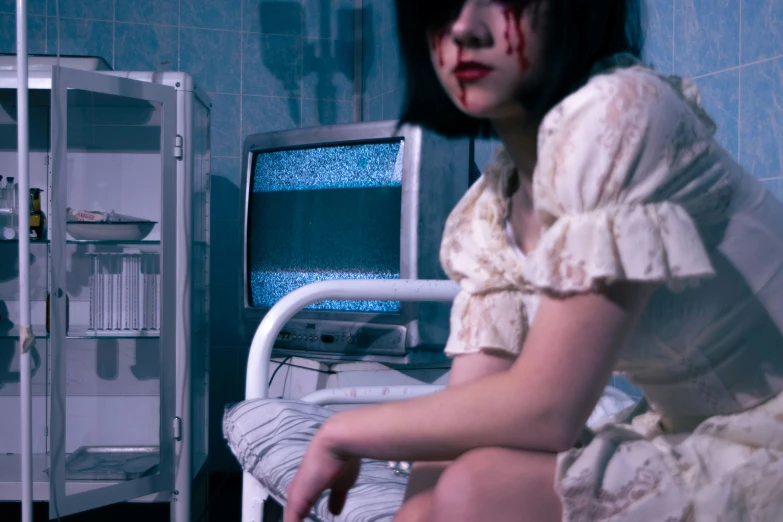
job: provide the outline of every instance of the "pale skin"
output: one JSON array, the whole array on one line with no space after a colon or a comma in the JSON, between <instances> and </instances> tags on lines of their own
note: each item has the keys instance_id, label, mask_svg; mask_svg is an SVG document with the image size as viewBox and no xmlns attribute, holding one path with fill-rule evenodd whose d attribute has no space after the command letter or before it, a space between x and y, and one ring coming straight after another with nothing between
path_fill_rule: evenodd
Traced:
<instances>
[{"instance_id":1,"label":"pale skin","mask_svg":"<svg viewBox=\"0 0 783 522\"><path fill-rule=\"evenodd\" d=\"M561 521L561 506L554 488L556 454L574 446L644 308L652 287L622 282L591 293L562 297L542 295L539 309L518 358L482 352L456 357L447 390L405 402L383 404L340 413L329 419L314 438L289 489L284 522L303 521L320 495L330 489L330 509L338 514L358 474L360 458L416 462L405 502L394 522L453 522L485 520L523 522ZM534 87L538 71L543 65L540 33L546 24L532 25L530 11L521 12L519 28L525 46L518 46L517 32L510 33L511 46L524 52L524 60L507 52L507 13L502 3L485 0L467 0L455 20L427 36L439 36L439 46L433 49L433 67L452 101L467 114L490 120L518 168L520 187L512 199L510 220L518 246L525 254L536 247L541 227L536 218L531 180L536 161L536 128L523 127L524 109L514 98L519 89ZM459 58L489 65L493 72L476 82L459 82L453 73Z\"/></svg>"}]
</instances>

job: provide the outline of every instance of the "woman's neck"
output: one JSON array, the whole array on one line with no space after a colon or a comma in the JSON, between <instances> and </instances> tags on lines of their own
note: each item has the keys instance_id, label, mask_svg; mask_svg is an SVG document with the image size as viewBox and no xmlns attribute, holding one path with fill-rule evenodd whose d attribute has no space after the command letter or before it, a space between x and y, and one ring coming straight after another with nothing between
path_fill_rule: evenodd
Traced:
<instances>
[{"instance_id":1,"label":"woman's neck","mask_svg":"<svg viewBox=\"0 0 783 522\"><path fill-rule=\"evenodd\" d=\"M504 145L507 152L516 166L520 176L531 178L537 161L537 141L538 127L530 128L522 128L518 120L514 119L513 121L494 121L493 125L496 133Z\"/></svg>"}]
</instances>

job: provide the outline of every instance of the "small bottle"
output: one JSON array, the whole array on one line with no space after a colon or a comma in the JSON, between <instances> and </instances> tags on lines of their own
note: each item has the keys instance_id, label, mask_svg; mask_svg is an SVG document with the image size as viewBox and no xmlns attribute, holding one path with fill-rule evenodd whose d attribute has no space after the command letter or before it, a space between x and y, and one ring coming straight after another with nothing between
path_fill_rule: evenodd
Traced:
<instances>
[{"instance_id":1,"label":"small bottle","mask_svg":"<svg viewBox=\"0 0 783 522\"><path fill-rule=\"evenodd\" d=\"M17 209L18 202L17 195L17 190L18 184L14 184L14 177L6 177L6 200L9 208L13 209Z\"/></svg>"},{"instance_id":2,"label":"small bottle","mask_svg":"<svg viewBox=\"0 0 783 522\"><path fill-rule=\"evenodd\" d=\"M30 233L30 239L33 240L40 241L44 239L45 225L45 216L41 209L41 200L40 198L42 189L34 188L30 188L30 215L29 219Z\"/></svg>"}]
</instances>

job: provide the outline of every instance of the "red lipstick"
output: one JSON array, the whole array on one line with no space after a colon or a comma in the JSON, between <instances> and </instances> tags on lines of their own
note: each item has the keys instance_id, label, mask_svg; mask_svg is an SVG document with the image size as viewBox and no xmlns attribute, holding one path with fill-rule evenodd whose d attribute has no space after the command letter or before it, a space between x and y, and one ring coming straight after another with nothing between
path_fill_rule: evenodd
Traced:
<instances>
[{"instance_id":1,"label":"red lipstick","mask_svg":"<svg viewBox=\"0 0 783 522\"><path fill-rule=\"evenodd\" d=\"M459 82L474 82L482 79L491 73L493 69L487 65L477 62L467 61L458 63L453 73Z\"/></svg>"}]
</instances>

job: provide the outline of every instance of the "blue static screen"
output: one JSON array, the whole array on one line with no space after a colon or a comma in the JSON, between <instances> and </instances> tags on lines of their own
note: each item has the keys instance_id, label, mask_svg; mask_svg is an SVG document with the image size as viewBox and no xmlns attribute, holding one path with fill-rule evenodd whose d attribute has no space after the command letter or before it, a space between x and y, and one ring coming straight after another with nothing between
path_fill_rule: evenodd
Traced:
<instances>
[{"instance_id":1,"label":"blue static screen","mask_svg":"<svg viewBox=\"0 0 783 522\"><path fill-rule=\"evenodd\" d=\"M314 282L337 279L399 279L400 253L400 214L402 195L402 167L403 141L306 148L259 153L255 156L249 197L248 234L250 300L253 307L269 308L297 288ZM400 302L370 301L327 301L312 305L309 309L320 310L383 313L398 313Z\"/></svg>"}]
</instances>

